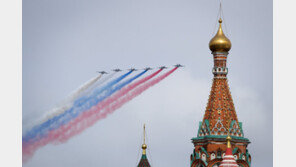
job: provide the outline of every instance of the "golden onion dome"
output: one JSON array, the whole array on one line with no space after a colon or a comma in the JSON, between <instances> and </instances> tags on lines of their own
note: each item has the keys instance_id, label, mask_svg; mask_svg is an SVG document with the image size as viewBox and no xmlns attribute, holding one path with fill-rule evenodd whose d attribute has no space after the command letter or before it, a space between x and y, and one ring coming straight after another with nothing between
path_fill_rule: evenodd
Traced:
<instances>
[{"instance_id":1,"label":"golden onion dome","mask_svg":"<svg viewBox=\"0 0 296 167\"><path fill-rule=\"evenodd\" d=\"M213 37L209 43L209 47L212 52L228 52L231 48L231 43L229 39L224 35L221 24L222 23L222 19L220 17L219 22L219 27L218 31L214 37Z\"/></svg>"}]
</instances>

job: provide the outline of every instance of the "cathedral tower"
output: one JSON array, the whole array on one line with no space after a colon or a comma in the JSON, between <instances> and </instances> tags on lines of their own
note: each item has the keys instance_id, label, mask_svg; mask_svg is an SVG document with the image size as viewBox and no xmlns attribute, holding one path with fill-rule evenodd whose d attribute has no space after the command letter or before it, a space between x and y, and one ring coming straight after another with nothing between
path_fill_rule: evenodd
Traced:
<instances>
[{"instance_id":1,"label":"cathedral tower","mask_svg":"<svg viewBox=\"0 0 296 167\"><path fill-rule=\"evenodd\" d=\"M139 163L137 167L151 167L148 161L146 153L147 145L145 143L145 123L143 128L144 130L143 136L144 134L144 140L142 146L142 155Z\"/></svg>"},{"instance_id":2,"label":"cathedral tower","mask_svg":"<svg viewBox=\"0 0 296 167\"><path fill-rule=\"evenodd\" d=\"M244 137L242 125L238 120L228 84L227 77L228 69L226 64L229 50L231 49L231 41L224 35L222 28L222 20L220 17L219 22L219 27L217 33L211 40L209 44L209 47L212 52L214 60L214 66L212 70L214 76L211 90L203 120L199 123L199 127L197 137L192 138L192 141L195 147L191 156L191 167L218 167L220 164L227 150L226 138L229 134L232 139L231 144L233 149L232 153L237 163L241 167L250 167L251 161L251 157L247 149L248 144L250 143L248 139Z\"/></svg>"}]
</instances>

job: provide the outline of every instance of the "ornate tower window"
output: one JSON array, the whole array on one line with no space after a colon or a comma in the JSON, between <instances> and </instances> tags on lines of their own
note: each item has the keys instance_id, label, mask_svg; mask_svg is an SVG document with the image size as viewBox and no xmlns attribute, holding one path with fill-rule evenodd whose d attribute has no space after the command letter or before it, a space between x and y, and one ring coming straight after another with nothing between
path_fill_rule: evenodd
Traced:
<instances>
[{"instance_id":1,"label":"ornate tower window","mask_svg":"<svg viewBox=\"0 0 296 167\"><path fill-rule=\"evenodd\" d=\"M211 156L211 160L215 159L216 157L215 153L212 153Z\"/></svg>"},{"instance_id":2,"label":"ornate tower window","mask_svg":"<svg viewBox=\"0 0 296 167\"><path fill-rule=\"evenodd\" d=\"M221 158L221 154L222 156L220 149L217 153L217 157L220 158Z\"/></svg>"},{"instance_id":3,"label":"ornate tower window","mask_svg":"<svg viewBox=\"0 0 296 167\"><path fill-rule=\"evenodd\" d=\"M202 157L201 159L206 162L206 154L204 153L203 152Z\"/></svg>"}]
</instances>

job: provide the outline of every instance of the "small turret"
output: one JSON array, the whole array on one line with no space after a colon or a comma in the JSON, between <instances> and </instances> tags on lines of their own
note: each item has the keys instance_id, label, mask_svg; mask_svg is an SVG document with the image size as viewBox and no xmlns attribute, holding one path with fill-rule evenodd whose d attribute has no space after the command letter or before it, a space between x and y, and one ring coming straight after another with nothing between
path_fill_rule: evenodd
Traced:
<instances>
[{"instance_id":1,"label":"small turret","mask_svg":"<svg viewBox=\"0 0 296 167\"><path fill-rule=\"evenodd\" d=\"M142 147L142 156L140 161L137 167L151 167L148 161L146 153L147 146L145 142L145 125L144 123L143 131L143 135L144 137Z\"/></svg>"}]
</instances>

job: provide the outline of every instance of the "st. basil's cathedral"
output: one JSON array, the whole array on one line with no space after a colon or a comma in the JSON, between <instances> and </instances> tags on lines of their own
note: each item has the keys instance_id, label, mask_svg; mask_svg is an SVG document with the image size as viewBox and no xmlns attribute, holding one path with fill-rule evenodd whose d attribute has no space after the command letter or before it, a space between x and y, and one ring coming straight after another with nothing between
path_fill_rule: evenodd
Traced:
<instances>
[{"instance_id":1,"label":"st. basil's cathedral","mask_svg":"<svg viewBox=\"0 0 296 167\"><path fill-rule=\"evenodd\" d=\"M214 65L212 72L214 76L210 93L205 113L203 119L199 124L197 135L191 139L194 146L193 152L190 156L190 167L251 167L251 156L248 151L247 147L250 142L244 135L242 124L243 123L238 121L237 115L229 88L227 77L228 70L227 65L226 66L228 54L231 48L231 41L224 35L222 28L222 20L220 17L219 22L219 27L217 33L209 42L209 47L212 52L214 60ZM142 146L143 152L138 167L150 167L150 165L146 153L147 146L144 141Z\"/></svg>"}]
</instances>

